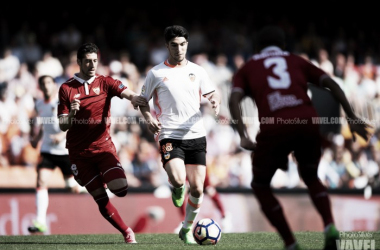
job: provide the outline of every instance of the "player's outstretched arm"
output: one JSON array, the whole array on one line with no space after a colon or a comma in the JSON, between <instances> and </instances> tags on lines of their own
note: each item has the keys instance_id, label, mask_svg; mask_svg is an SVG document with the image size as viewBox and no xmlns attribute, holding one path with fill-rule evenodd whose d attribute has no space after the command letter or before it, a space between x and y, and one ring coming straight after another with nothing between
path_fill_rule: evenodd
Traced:
<instances>
[{"instance_id":1,"label":"player's outstretched arm","mask_svg":"<svg viewBox=\"0 0 380 250\"><path fill-rule=\"evenodd\" d=\"M232 122L238 133L241 139L240 146L248 150L255 150L256 146L256 143L252 142L248 135L245 124L243 123L242 114L241 110L240 103L244 95L240 92L232 92L229 102L229 106L232 119Z\"/></svg>"},{"instance_id":2,"label":"player's outstretched arm","mask_svg":"<svg viewBox=\"0 0 380 250\"><path fill-rule=\"evenodd\" d=\"M161 123L158 121L151 115L149 106L140 106L140 111L142 114L146 122L147 122L149 131L153 133L154 134L158 134L161 130Z\"/></svg>"},{"instance_id":3,"label":"player's outstretched arm","mask_svg":"<svg viewBox=\"0 0 380 250\"><path fill-rule=\"evenodd\" d=\"M121 94L121 97L130 100L134 108L137 109L137 107L142 106L147 106L148 104L147 100L143 97L136 94L136 93L129 89L125 89Z\"/></svg>"},{"instance_id":4,"label":"player's outstretched arm","mask_svg":"<svg viewBox=\"0 0 380 250\"><path fill-rule=\"evenodd\" d=\"M332 78L328 77L327 77L322 80L322 86L328 88L331 92L337 101L338 100L346 114L347 121L348 123L353 136L353 140L355 141L355 136L354 132L356 133L360 136L365 140L367 141L371 134L368 129L372 127L372 126L367 123L357 116L351 106L344 93L340 87Z\"/></svg>"}]
</instances>

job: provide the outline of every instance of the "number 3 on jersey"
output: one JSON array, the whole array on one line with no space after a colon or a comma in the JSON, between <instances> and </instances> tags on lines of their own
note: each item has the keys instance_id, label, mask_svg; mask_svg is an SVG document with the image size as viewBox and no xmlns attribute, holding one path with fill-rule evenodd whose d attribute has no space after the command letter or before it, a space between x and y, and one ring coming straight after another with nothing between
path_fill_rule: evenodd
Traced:
<instances>
[{"instance_id":1,"label":"number 3 on jersey","mask_svg":"<svg viewBox=\"0 0 380 250\"><path fill-rule=\"evenodd\" d=\"M288 89L291 83L290 78L290 76L287 70L287 65L286 60L282 57L272 57L264 60L264 65L267 69L274 65L272 73L276 75L280 79L277 79L271 76L268 76L267 78L269 86L274 89Z\"/></svg>"}]
</instances>

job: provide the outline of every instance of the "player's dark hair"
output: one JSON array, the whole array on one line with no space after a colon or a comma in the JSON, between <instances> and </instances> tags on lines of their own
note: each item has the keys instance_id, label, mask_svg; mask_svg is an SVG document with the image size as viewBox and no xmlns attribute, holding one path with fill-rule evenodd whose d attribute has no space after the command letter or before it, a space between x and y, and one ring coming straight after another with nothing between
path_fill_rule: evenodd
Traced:
<instances>
[{"instance_id":1,"label":"player's dark hair","mask_svg":"<svg viewBox=\"0 0 380 250\"><path fill-rule=\"evenodd\" d=\"M172 25L174 26L169 26L165 28L164 32L165 42L167 43L174 38L179 37L184 37L187 41L188 39L189 34L188 32L184 27L177 25Z\"/></svg>"},{"instance_id":2,"label":"player's dark hair","mask_svg":"<svg viewBox=\"0 0 380 250\"><path fill-rule=\"evenodd\" d=\"M266 26L260 30L258 34L257 41L257 46L259 51L268 46L277 46L283 49L285 48L285 33L280 27L276 26Z\"/></svg>"},{"instance_id":3,"label":"player's dark hair","mask_svg":"<svg viewBox=\"0 0 380 250\"><path fill-rule=\"evenodd\" d=\"M41 86L45 78L51 78L53 82L55 82L54 78L52 76L48 75L42 75L38 78L38 82L39 86Z\"/></svg>"},{"instance_id":4,"label":"player's dark hair","mask_svg":"<svg viewBox=\"0 0 380 250\"><path fill-rule=\"evenodd\" d=\"M86 43L82 45L81 45L77 52L77 59L82 60L85 56L86 54L90 53L94 53L98 54L99 49L98 48L94 43Z\"/></svg>"}]
</instances>

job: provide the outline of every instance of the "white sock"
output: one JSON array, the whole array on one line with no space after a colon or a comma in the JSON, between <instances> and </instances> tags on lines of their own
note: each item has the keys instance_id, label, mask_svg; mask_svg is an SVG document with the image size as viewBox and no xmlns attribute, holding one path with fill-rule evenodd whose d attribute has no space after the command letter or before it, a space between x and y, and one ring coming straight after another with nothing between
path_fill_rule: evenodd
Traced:
<instances>
[{"instance_id":1,"label":"white sock","mask_svg":"<svg viewBox=\"0 0 380 250\"><path fill-rule=\"evenodd\" d=\"M203 193L200 198L196 198L192 196L191 197L191 193L188 198L188 201L186 207L186 211L184 223L182 227L188 229L192 227L193 223L197 216L200 210L200 206L203 200Z\"/></svg>"},{"instance_id":2,"label":"white sock","mask_svg":"<svg viewBox=\"0 0 380 250\"><path fill-rule=\"evenodd\" d=\"M47 188L38 188L36 191L36 216L37 214L36 220L41 223L44 224L46 224L46 218L47 210L49 202L48 192Z\"/></svg>"}]
</instances>

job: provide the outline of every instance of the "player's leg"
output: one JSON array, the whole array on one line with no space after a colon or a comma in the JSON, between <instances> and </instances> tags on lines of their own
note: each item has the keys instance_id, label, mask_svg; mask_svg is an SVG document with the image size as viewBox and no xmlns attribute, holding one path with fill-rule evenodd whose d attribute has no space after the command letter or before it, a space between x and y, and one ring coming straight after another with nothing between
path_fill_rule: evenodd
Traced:
<instances>
[{"instance_id":1,"label":"player's leg","mask_svg":"<svg viewBox=\"0 0 380 250\"><path fill-rule=\"evenodd\" d=\"M184 151L179 147L183 142L179 140L165 139L160 142L160 147L161 159L164 168L168 176L169 181L172 186L172 198L173 204L177 207L182 207L185 198L186 180L186 171L184 161L185 156Z\"/></svg>"},{"instance_id":2,"label":"player's leg","mask_svg":"<svg viewBox=\"0 0 380 250\"><path fill-rule=\"evenodd\" d=\"M204 190L207 195L210 196L211 199L216 207L219 211L221 215L222 219L226 217L226 214L223 203L221 201L220 196L216 189L210 182L208 174L206 172L206 175L204 183Z\"/></svg>"},{"instance_id":3,"label":"player's leg","mask_svg":"<svg viewBox=\"0 0 380 250\"><path fill-rule=\"evenodd\" d=\"M102 154L97 162L100 170L102 174L102 187L97 189L100 193L94 192L97 198L97 202L101 213L111 224L123 234L126 243L137 243L135 239L135 235L132 229L125 224L120 215L118 211L113 205L110 201L105 189L104 184L105 182L107 184L107 188L115 195L119 197L123 197L127 195L128 189L128 184L126 176L121 164L116 154L116 150L111 150L111 152L106 152Z\"/></svg>"},{"instance_id":4,"label":"player's leg","mask_svg":"<svg viewBox=\"0 0 380 250\"><path fill-rule=\"evenodd\" d=\"M49 154L41 154L41 161L37 167L37 173L36 194L35 198L36 212L36 219L34 220L32 225L28 227L28 231L32 233L43 233L47 231L47 226L46 219L47 211L49 203L48 188L48 183L55 167L53 163Z\"/></svg>"},{"instance_id":5,"label":"player's leg","mask_svg":"<svg viewBox=\"0 0 380 250\"><path fill-rule=\"evenodd\" d=\"M183 226L179 234L181 239L188 244L196 244L192 234L192 227L200 211L200 208L203 201L204 193L204 184L206 176L206 137L184 141L184 145L182 147L184 150L185 154L186 174L189 185L189 193L186 205L185 214L185 218Z\"/></svg>"},{"instance_id":6,"label":"player's leg","mask_svg":"<svg viewBox=\"0 0 380 250\"><path fill-rule=\"evenodd\" d=\"M77 183L71 170L71 163L68 155L58 155L54 156L54 164L59 167L62 173L65 183L65 188L68 188L71 192L76 193L87 193L87 191L85 187L83 187Z\"/></svg>"},{"instance_id":7,"label":"player's leg","mask_svg":"<svg viewBox=\"0 0 380 250\"><path fill-rule=\"evenodd\" d=\"M303 137L303 141L295 151L295 156L298 163L298 167L300 175L308 189L310 197L316 209L322 218L325 230L325 249L336 249L336 240L339 239L339 232L336 230L333 217L330 200L327 190L318 177L318 168L321 155L321 148L318 131L307 131Z\"/></svg>"},{"instance_id":8,"label":"player's leg","mask_svg":"<svg viewBox=\"0 0 380 250\"><path fill-rule=\"evenodd\" d=\"M281 142L282 138L278 136L275 138L264 136L259 134L257 138L257 150L252 154L253 174L253 179L251 184L253 192L259 203L263 213L269 221L276 229L283 240L286 248L291 249L298 245L292 231L284 214L282 206L274 194L270 185L272 178L279 167L280 168L285 168L288 160L288 151Z\"/></svg>"},{"instance_id":9,"label":"player's leg","mask_svg":"<svg viewBox=\"0 0 380 250\"><path fill-rule=\"evenodd\" d=\"M118 163L120 164L117 157L113 154L105 154L90 155L89 157L77 156L71 156L70 159L72 163L71 169L78 183L86 188L97 204L100 214L112 225L119 231L121 232L127 244L128 243L136 243L133 230L124 223L117 210L110 201L105 189L104 183L106 182L118 196L126 196L128 186L127 184L125 175L123 170L119 168ZM103 177L102 173L106 173Z\"/></svg>"}]
</instances>

